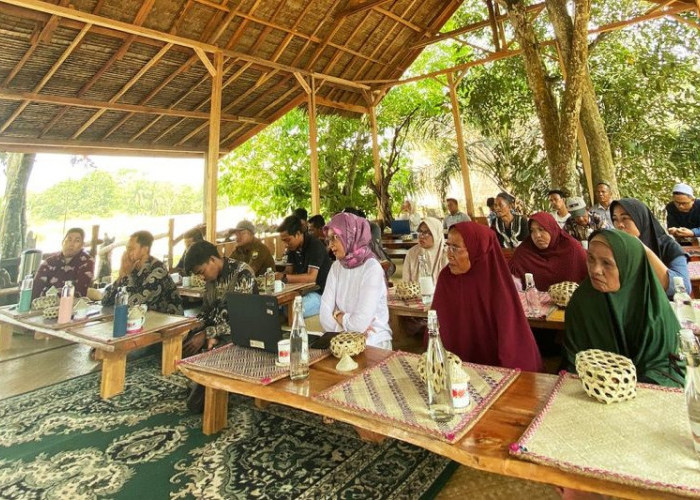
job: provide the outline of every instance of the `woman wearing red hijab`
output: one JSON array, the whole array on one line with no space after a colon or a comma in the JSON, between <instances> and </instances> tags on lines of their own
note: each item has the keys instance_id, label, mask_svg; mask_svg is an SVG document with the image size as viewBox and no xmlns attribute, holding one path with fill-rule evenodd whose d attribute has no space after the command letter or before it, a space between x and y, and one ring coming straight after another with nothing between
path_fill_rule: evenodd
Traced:
<instances>
[{"instance_id":1,"label":"woman wearing red hijab","mask_svg":"<svg viewBox=\"0 0 700 500\"><path fill-rule=\"evenodd\" d=\"M575 239L561 229L550 213L539 212L532 215L529 220L530 237L517 247L509 264L510 272L524 284L524 273L533 273L536 289L546 292L551 285L565 281L571 281L579 283L588 276L586 263L587 255L581 244Z\"/></svg>"},{"instance_id":2,"label":"woman wearing red hijab","mask_svg":"<svg viewBox=\"0 0 700 500\"><path fill-rule=\"evenodd\" d=\"M462 360L481 364L533 371L539 371L542 367L541 358L495 233L491 229L473 222L463 222L452 226L449 231L446 246L449 265L440 272L432 306L437 311L442 339L446 349L459 356Z\"/></svg>"}]
</instances>

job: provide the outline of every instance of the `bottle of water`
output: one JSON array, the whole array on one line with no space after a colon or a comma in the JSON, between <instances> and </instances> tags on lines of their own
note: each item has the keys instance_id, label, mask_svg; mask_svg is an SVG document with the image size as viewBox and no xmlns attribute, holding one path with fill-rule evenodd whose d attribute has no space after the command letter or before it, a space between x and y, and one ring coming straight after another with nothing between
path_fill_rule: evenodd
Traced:
<instances>
[{"instance_id":1,"label":"bottle of water","mask_svg":"<svg viewBox=\"0 0 700 500\"><path fill-rule=\"evenodd\" d=\"M422 301L424 305L428 305L432 303L434 291L434 285L432 273L429 267L426 255L422 254L419 257L419 282L421 293Z\"/></svg>"},{"instance_id":2,"label":"bottle of water","mask_svg":"<svg viewBox=\"0 0 700 500\"><path fill-rule=\"evenodd\" d=\"M275 273L271 267L268 267L264 275L264 293L268 294L272 294L274 291Z\"/></svg>"},{"instance_id":3,"label":"bottle of water","mask_svg":"<svg viewBox=\"0 0 700 500\"><path fill-rule=\"evenodd\" d=\"M535 286L533 274L531 273L525 273L525 281L526 317L532 318L540 316L541 303L539 293Z\"/></svg>"},{"instance_id":4,"label":"bottle of water","mask_svg":"<svg viewBox=\"0 0 700 500\"><path fill-rule=\"evenodd\" d=\"M675 311L682 329L689 329L694 332L698 331L698 326L696 322L695 313L692 305L692 301L686 290L684 282L682 277L676 276L673 280L675 291L673 298Z\"/></svg>"},{"instance_id":5,"label":"bottle of water","mask_svg":"<svg viewBox=\"0 0 700 500\"><path fill-rule=\"evenodd\" d=\"M121 287L117 293L115 299L115 304L113 328L113 337L120 337L125 335L127 327L128 308L129 296L126 287Z\"/></svg>"},{"instance_id":6,"label":"bottle of water","mask_svg":"<svg viewBox=\"0 0 700 500\"><path fill-rule=\"evenodd\" d=\"M171 271L170 270L169 267L169 254L164 254L162 262L164 267L167 272Z\"/></svg>"},{"instance_id":7,"label":"bottle of water","mask_svg":"<svg viewBox=\"0 0 700 500\"><path fill-rule=\"evenodd\" d=\"M428 315L428 344L426 354L426 379L428 398L428 407L431 418L437 422L449 421L454 416L454 411L451 387L451 366L448 362L446 352L440 339L437 315L436 310L429 310Z\"/></svg>"},{"instance_id":8,"label":"bottle of water","mask_svg":"<svg viewBox=\"0 0 700 500\"><path fill-rule=\"evenodd\" d=\"M679 333L680 347L680 351L686 363L685 393L693 442L696 453L700 455L700 344L697 338L690 329L681 329Z\"/></svg>"},{"instance_id":9,"label":"bottle of water","mask_svg":"<svg viewBox=\"0 0 700 500\"><path fill-rule=\"evenodd\" d=\"M27 274L23 280L20 287L20 291L19 302L17 307L17 311L21 313L29 312L31 308L32 297L33 281L33 277L31 274Z\"/></svg>"},{"instance_id":10,"label":"bottle of water","mask_svg":"<svg viewBox=\"0 0 700 500\"><path fill-rule=\"evenodd\" d=\"M71 281L66 281L61 291L59 306L58 317L57 322L60 324L69 322L71 319L73 311L73 306L75 289Z\"/></svg>"},{"instance_id":11,"label":"bottle of water","mask_svg":"<svg viewBox=\"0 0 700 500\"><path fill-rule=\"evenodd\" d=\"M293 380L299 380L308 377L309 373L309 365L308 338L303 315L302 299L301 295L294 298L293 308L294 316L292 328L290 335L290 378Z\"/></svg>"}]
</instances>

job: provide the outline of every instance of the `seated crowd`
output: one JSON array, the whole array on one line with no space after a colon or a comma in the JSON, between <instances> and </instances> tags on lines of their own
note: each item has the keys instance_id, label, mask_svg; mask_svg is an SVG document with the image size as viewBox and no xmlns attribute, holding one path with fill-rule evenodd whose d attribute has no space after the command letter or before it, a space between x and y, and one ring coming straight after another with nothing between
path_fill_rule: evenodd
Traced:
<instances>
[{"instance_id":1,"label":"seated crowd","mask_svg":"<svg viewBox=\"0 0 700 500\"><path fill-rule=\"evenodd\" d=\"M700 235L700 204L687 184L676 184L668 207L668 233L646 205L633 198L612 199L610 185L601 181L595 188L596 203L589 209L583 199L555 189L548 192L551 212L537 212L528 217L518 212L515 198L504 191L488 201L492 211L485 224L471 221L470 216L459 211L456 199L446 199L447 214L443 221L433 217L421 218L407 199L399 216L409 221L411 230L417 232L417 243L408 250L403 265L402 280L414 282L428 273L435 284L432 306L437 312L444 346L465 361L535 371L542 370L542 358L513 280L523 283L525 273L533 273L537 290L546 291L551 285L566 281L580 283L566 312L563 366L572 369L576 352L593 347L626 355L634 361L641 380L664 385L679 385L682 378L669 361L677 348L678 323L668 300L677 292L673 279L679 276L689 292L688 256L680 244ZM389 323L387 284L395 268L383 248L381 228L354 208L333 215L328 224L320 214L309 218L305 209L297 209L276 228L286 249L286 266L274 276L283 283L313 283L316 288L303 295L303 316L317 316L324 331L356 331L365 333L368 345L392 350L392 333ZM182 348L186 357L231 340L225 296L230 291L258 293L256 278L276 266L271 250L256 236L256 226L243 220L233 229L236 239L224 257L217 246L205 240L199 228L184 234L186 250L175 270L202 276L205 282L199 329L189 333ZM150 310L183 315L183 302L166 266L150 254L154 238L148 231L137 231L129 238L116 281L106 288L101 303L112 306L118 288L126 287L131 305L146 304ZM66 232L60 252L47 256L35 276L33 295L39 296L52 286L60 288L66 280L74 281L78 295L85 295L93 278L94 261L84 249L84 232L74 227ZM201 408L201 388L194 389L191 408ZM415 332L425 334L424 324L419 320L412 325Z\"/></svg>"}]
</instances>

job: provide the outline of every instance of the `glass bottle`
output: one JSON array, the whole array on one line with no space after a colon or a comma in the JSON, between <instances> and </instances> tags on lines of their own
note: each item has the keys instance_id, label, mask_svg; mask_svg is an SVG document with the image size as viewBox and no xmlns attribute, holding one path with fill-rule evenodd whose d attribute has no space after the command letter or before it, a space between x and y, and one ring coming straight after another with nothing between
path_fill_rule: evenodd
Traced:
<instances>
[{"instance_id":1,"label":"glass bottle","mask_svg":"<svg viewBox=\"0 0 700 500\"><path fill-rule=\"evenodd\" d=\"M58 317L57 322L60 324L70 322L72 315L75 289L71 281L66 281L61 291L59 306Z\"/></svg>"},{"instance_id":2,"label":"glass bottle","mask_svg":"<svg viewBox=\"0 0 700 500\"><path fill-rule=\"evenodd\" d=\"M697 338L690 329L681 329L679 333L680 347L680 351L686 363L685 392L691 432L695 451L700 455L700 344Z\"/></svg>"},{"instance_id":3,"label":"glass bottle","mask_svg":"<svg viewBox=\"0 0 700 500\"><path fill-rule=\"evenodd\" d=\"M125 335L127 327L128 308L129 296L126 287L120 287L120 288L115 297L115 304L113 328L113 337L120 337Z\"/></svg>"},{"instance_id":4,"label":"glass bottle","mask_svg":"<svg viewBox=\"0 0 700 500\"><path fill-rule=\"evenodd\" d=\"M427 257L423 254L419 254L419 282L421 293L422 301L424 305L428 305L432 303L434 289L433 276L428 264Z\"/></svg>"},{"instance_id":5,"label":"glass bottle","mask_svg":"<svg viewBox=\"0 0 700 500\"><path fill-rule=\"evenodd\" d=\"M535 286L533 274L531 273L525 273L525 281L526 317L532 318L540 316L541 302L538 290Z\"/></svg>"},{"instance_id":6,"label":"glass bottle","mask_svg":"<svg viewBox=\"0 0 700 500\"><path fill-rule=\"evenodd\" d=\"M272 294L274 291L275 273L271 267L268 267L264 275L264 293L268 294Z\"/></svg>"},{"instance_id":7,"label":"glass bottle","mask_svg":"<svg viewBox=\"0 0 700 500\"><path fill-rule=\"evenodd\" d=\"M32 297L33 281L33 277L31 274L27 274L23 280L20 287L20 293L19 302L17 307L17 311L21 313L29 312L31 308Z\"/></svg>"},{"instance_id":8,"label":"glass bottle","mask_svg":"<svg viewBox=\"0 0 700 500\"><path fill-rule=\"evenodd\" d=\"M429 310L428 315L428 344L426 354L426 380L428 399L428 407L431 418L437 422L449 421L454 414L451 386L451 366L448 362L446 352L440 339L437 315L436 310Z\"/></svg>"},{"instance_id":9,"label":"glass bottle","mask_svg":"<svg viewBox=\"0 0 700 500\"><path fill-rule=\"evenodd\" d=\"M293 323L290 335L290 378L293 380L305 379L309 374L309 365L308 338L303 315L302 299L301 295L294 298L293 308L294 316Z\"/></svg>"},{"instance_id":10,"label":"glass bottle","mask_svg":"<svg viewBox=\"0 0 700 500\"><path fill-rule=\"evenodd\" d=\"M692 300L686 290L684 282L682 277L676 276L673 279L675 291L673 298L674 303L674 307L678 321L683 329L689 329L695 332L698 328L696 321L695 314L692 304Z\"/></svg>"},{"instance_id":11,"label":"glass bottle","mask_svg":"<svg viewBox=\"0 0 700 500\"><path fill-rule=\"evenodd\" d=\"M164 267L167 272L171 271L170 270L169 267L169 256L168 254L164 254L162 262Z\"/></svg>"}]
</instances>

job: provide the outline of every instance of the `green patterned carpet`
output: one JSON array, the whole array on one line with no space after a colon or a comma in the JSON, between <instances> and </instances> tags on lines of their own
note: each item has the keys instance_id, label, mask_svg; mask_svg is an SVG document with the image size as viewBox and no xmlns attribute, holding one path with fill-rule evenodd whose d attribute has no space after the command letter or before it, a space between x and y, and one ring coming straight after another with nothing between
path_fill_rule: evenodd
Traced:
<instances>
[{"instance_id":1,"label":"green patterned carpet","mask_svg":"<svg viewBox=\"0 0 700 500\"><path fill-rule=\"evenodd\" d=\"M0 498L59 498L66 499L99 498L343 498L430 498L439 491L455 468L452 462L416 447L390 439L379 445L362 442L350 427L337 423L326 426L317 416L276 405L259 410L249 398L232 395L229 404L229 427L217 436L205 437L201 431L201 417L188 412L184 403L188 392L186 379L181 376L161 377L157 360L151 357L128 363L127 388L123 394L104 402L98 397L99 374L87 375L0 402Z\"/></svg>"}]
</instances>

